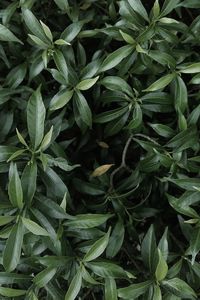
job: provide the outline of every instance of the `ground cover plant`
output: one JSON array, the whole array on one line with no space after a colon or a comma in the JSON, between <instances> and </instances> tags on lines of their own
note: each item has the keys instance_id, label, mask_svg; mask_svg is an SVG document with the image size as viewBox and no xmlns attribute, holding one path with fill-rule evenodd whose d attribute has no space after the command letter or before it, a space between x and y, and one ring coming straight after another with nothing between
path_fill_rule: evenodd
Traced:
<instances>
[{"instance_id":1,"label":"ground cover plant","mask_svg":"<svg viewBox=\"0 0 200 300\"><path fill-rule=\"evenodd\" d=\"M200 158L199 130L200 104L200 53L200 0L194 0L79 0L0 0L0 299L50 300L97 299L114 300L119 299L170 300L200 299L200 208L200 178L199 174Z\"/></svg>"}]
</instances>

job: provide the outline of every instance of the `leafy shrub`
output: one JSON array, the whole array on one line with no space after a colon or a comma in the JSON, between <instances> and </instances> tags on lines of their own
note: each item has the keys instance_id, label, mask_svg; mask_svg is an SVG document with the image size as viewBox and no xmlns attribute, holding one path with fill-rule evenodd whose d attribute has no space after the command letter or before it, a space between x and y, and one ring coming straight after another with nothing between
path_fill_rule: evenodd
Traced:
<instances>
[{"instance_id":1,"label":"leafy shrub","mask_svg":"<svg viewBox=\"0 0 200 300\"><path fill-rule=\"evenodd\" d=\"M200 240L199 214L200 186L199 167L200 159L199 128L200 107L199 100L200 69L199 38L200 27L199 0L167 0L163 1L127 0L84 0L80 1L66 0L1 0L0 7L0 72L1 76L0 95L0 241L1 254L0 289L1 299L66 299L136 299L163 300L196 299L200 293L200 266L199 262Z\"/></svg>"}]
</instances>

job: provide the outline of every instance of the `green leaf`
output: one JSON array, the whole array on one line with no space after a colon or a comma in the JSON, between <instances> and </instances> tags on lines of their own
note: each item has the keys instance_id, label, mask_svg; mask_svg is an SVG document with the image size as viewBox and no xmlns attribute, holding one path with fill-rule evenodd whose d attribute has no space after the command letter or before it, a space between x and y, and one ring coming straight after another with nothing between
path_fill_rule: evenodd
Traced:
<instances>
[{"instance_id":1,"label":"green leaf","mask_svg":"<svg viewBox=\"0 0 200 300\"><path fill-rule=\"evenodd\" d=\"M100 283L94 279L93 278L90 274L85 268L84 266L80 267L82 268L82 276L85 281L93 285L96 285Z\"/></svg>"},{"instance_id":2,"label":"green leaf","mask_svg":"<svg viewBox=\"0 0 200 300\"><path fill-rule=\"evenodd\" d=\"M22 150L17 150L16 152L11 155L7 161L8 162L9 162L17 158L23 154L23 153L27 151L26 149L20 149Z\"/></svg>"},{"instance_id":3,"label":"green leaf","mask_svg":"<svg viewBox=\"0 0 200 300\"><path fill-rule=\"evenodd\" d=\"M154 288L153 292L153 296L152 300L162 300L162 295L160 287L157 285L155 285Z\"/></svg>"},{"instance_id":4,"label":"green leaf","mask_svg":"<svg viewBox=\"0 0 200 300\"><path fill-rule=\"evenodd\" d=\"M165 66L169 66L173 68L176 66L176 61L170 54L163 52L158 51L160 50L151 50L146 53L146 54L154 60L161 64Z\"/></svg>"},{"instance_id":5,"label":"green leaf","mask_svg":"<svg viewBox=\"0 0 200 300\"><path fill-rule=\"evenodd\" d=\"M183 262L182 258L176 262L168 271L168 275L167 276L169 279L172 278L176 277L180 272L182 267Z\"/></svg>"},{"instance_id":6,"label":"green leaf","mask_svg":"<svg viewBox=\"0 0 200 300\"><path fill-rule=\"evenodd\" d=\"M168 178L169 181L172 182L181 188L186 190L189 191L196 191L196 188L200 188L200 179L198 178L188 178L176 179Z\"/></svg>"},{"instance_id":7,"label":"green leaf","mask_svg":"<svg viewBox=\"0 0 200 300\"><path fill-rule=\"evenodd\" d=\"M133 10L135 11L141 16L148 22L149 20L148 15L145 8L140 0L128 0L128 2Z\"/></svg>"},{"instance_id":8,"label":"green leaf","mask_svg":"<svg viewBox=\"0 0 200 300\"><path fill-rule=\"evenodd\" d=\"M28 64L25 63L21 64L12 69L8 74L5 81L6 85L7 85L13 89L16 89L23 81L26 75L27 69L27 65Z\"/></svg>"},{"instance_id":9,"label":"green leaf","mask_svg":"<svg viewBox=\"0 0 200 300\"><path fill-rule=\"evenodd\" d=\"M54 0L54 1L61 10L66 11L69 7L68 0Z\"/></svg>"},{"instance_id":10,"label":"green leaf","mask_svg":"<svg viewBox=\"0 0 200 300\"><path fill-rule=\"evenodd\" d=\"M26 290L14 289L12 288L0 287L0 294L1 296L10 297L17 297L25 295L27 292Z\"/></svg>"},{"instance_id":11,"label":"green leaf","mask_svg":"<svg viewBox=\"0 0 200 300\"><path fill-rule=\"evenodd\" d=\"M180 0L165 0L164 4L163 4L161 12L160 17L162 17L169 14L171 11L178 7L178 6L180 2Z\"/></svg>"},{"instance_id":12,"label":"green leaf","mask_svg":"<svg viewBox=\"0 0 200 300\"><path fill-rule=\"evenodd\" d=\"M55 240L57 239L57 235L53 227L49 221L44 214L43 214L38 210L34 208L32 208L31 211L36 219L37 219L42 226L43 227L46 229L49 234L50 238L53 238L51 239Z\"/></svg>"},{"instance_id":13,"label":"green leaf","mask_svg":"<svg viewBox=\"0 0 200 300\"><path fill-rule=\"evenodd\" d=\"M116 224L111 234L108 245L106 251L106 255L108 258L112 258L115 257L120 250L122 246L124 240L124 236L125 232L123 221L120 219Z\"/></svg>"},{"instance_id":14,"label":"green leaf","mask_svg":"<svg viewBox=\"0 0 200 300\"><path fill-rule=\"evenodd\" d=\"M19 140L24 146L28 148L28 146L25 140L16 127L16 130L17 136Z\"/></svg>"},{"instance_id":15,"label":"green leaf","mask_svg":"<svg viewBox=\"0 0 200 300\"><path fill-rule=\"evenodd\" d=\"M45 43L49 43L49 41L45 34L41 25L37 19L32 12L28 9L24 9L22 10L23 14L23 17L26 25L31 32L32 33L41 40Z\"/></svg>"},{"instance_id":16,"label":"green leaf","mask_svg":"<svg viewBox=\"0 0 200 300\"><path fill-rule=\"evenodd\" d=\"M23 282L30 282L32 279L32 277L28 275L20 274L16 273L0 272L0 283L1 285L6 284L6 285L11 284L18 284L22 283L23 285Z\"/></svg>"},{"instance_id":17,"label":"green leaf","mask_svg":"<svg viewBox=\"0 0 200 300\"><path fill-rule=\"evenodd\" d=\"M181 6L189 8L200 8L200 2L197 0L184 0L181 4Z\"/></svg>"},{"instance_id":18,"label":"green leaf","mask_svg":"<svg viewBox=\"0 0 200 300\"><path fill-rule=\"evenodd\" d=\"M44 62L41 58L42 57L35 57L30 66L29 75L29 81L32 81L36 76L40 74L45 67Z\"/></svg>"},{"instance_id":19,"label":"green leaf","mask_svg":"<svg viewBox=\"0 0 200 300\"><path fill-rule=\"evenodd\" d=\"M127 126L128 128L133 130L134 129L138 128L141 124L142 123L143 115L141 107L138 103L135 103L135 106L133 111L132 118L131 120Z\"/></svg>"},{"instance_id":20,"label":"green leaf","mask_svg":"<svg viewBox=\"0 0 200 300\"><path fill-rule=\"evenodd\" d=\"M51 100L50 103L50 110L54 111L55 110L59 109L66 105L71 99L74 93L74 91L72 90L64 89L60 91L55 95L54 96Z\"/></svg>"},{"instance_id":21,"label":"green leaf","mask_svg":"<svg viewBox=\"0 0 200 300\"><path fill-rule=\"evenodd\" d=\"M77 21L79 22L74 22L67 27L62 33L60 37L62 39L63 39L69 43L73 41L79 33L81 30L84 23L83 21Z\"/></svg>"},{"instance_id":22,"label":"green leaf","mask_svg":"<svg viewBox=\"0 0 200 300\"><path fill-rule=\"evenodd\" d=\"M74 277L71 282L67 292L65 296L65 300L74 300L77 296L81 288L82 282L82 274L81 269L79 269Z\"/></svg>"},{"instance_id":23,"label":"green leaf","mask_svg":"<svg viewBox=\"0 0 200 300\"><path fill-rule=\"evenodd\" d=\"M180 72L183 73L189 74L198 73L200 72L200 63L193 63L193 64L185 66L183 65L178 66Z\"/></svg>"},{"instance_id":24,"label":"green leaf","mask_svg":"<svg viewBox=\"0 0 200 300\"><path fill-rule=\"evenodd\" d=\"M48 255L41 257L37 257L37 259L38 263L39 263L45 266L50 267L56 267L56 268L60 266L63 266L63 264L66 264L72 260L72 258L65 256L56 256L52 255L51 257L51 255L49 256Z\"/></svg>"},{"instance_id":25,"label":"green leaf","mask_svg":"<svg viewBox=\"0 0 200 300\"><path fill-rule=\"evenodd\" d=\"M141 252L143 260L145 264L153 274L154 271L157 263L156 250L156 241L155 236L154 229L153 225L151 225L142 242L141 248Z\"/></svg>"},{"instance_id":26,"label":"green leaf","mask_svg":"<svg viewBox=\"0 0 200 300\"><path fill-rule=\"evenodd\" d=\"M188 251L192 256L192 264L194 264L196 257L197 253L198 254L200 250L200 230L199 228L195 228L192 233L191 239L190 242L190 246L188 250Z\"/></svg>"},{"instance_id":27,"label":"green leaf","mask_svg":"<svg viewBox=\"0 0 200 300\"><path fill-rule=\"evenodd\" d=\"M136 43L136 42L133 38L133 37L126 33L121 30L119 30L119 31L123 38L128 44L135 45Z\"/></svg>"},{"instance_id":28,"label":"green leaf","mask_svg":"<svg viewBox=\"0 0 200 300\"><path fill-rule=\"evenodd\" d=\"M164 259L167 260L168 256L168 239L167 241L168 228L166 228L164 233L161 238L159 242L158 247L160 250Z\"/></svg>"},{"instance_id":29,"label":"green leaf","mask_svg":"<svg viewBox=\"0 0 200 300\"><path fill-rule=\"evenodd\" d=\"M100 256L105 250L108 244L109 240L110 232L110 228L107 233L101 238L94 243L91 247L90 249L86 254L83 259L84 262L88 262L93 260Z\"/></svg>"},{"instance_id":30,"label":"green leaf","mask_svg":"<svg viewBox=\"0 0 200 300\"><path fill-rule=\"evenodd\" d=\"M104 72L117 66L120 62L134 51L134 46L130 45L126 45L114 51L113 53L109 54L103 62L101 66L99 71L102 72Z\"/></svg>"},{"instance_id":31,"label":"green leaf","mask_svg":"<svg viewBox=\"0 0 200 300\"><path fill-rule=\"evenodd\" d=\"M193 84L200 84L200 74L195 75L191 80L190 83Z\"/></svg>"},{"instance_id":32,"label":"green leaf","mask_svg":"<svg viewBox=\"0 0 200 300\"><path fill-rule=\"evenodd\" d=\"M161 249L158 249L158 253L159 257L158 265L157 265L155 274L156 278L158 281L162 281L166 276L168 271L168 267L166 262L160 250Z\"/></svg>"},{"instance_id":33,"label":"green leaf","mask_svg":"<svg viewBox=\"0 0 200 300\"><path fill-rule=\"evenodd\" d=\"M17 151L20 150L19 148L11 146L1 146L0 144L0 162L2 162L7 161L10 157L12 155Z\"/></svg>"},{"instance_id":34,"label":"green leaf","mask_svg":"<svg viewBox=\"0 0 200 300\"><path fill-rule=\"evenodd\" d=\"M28 292L28 296L29 298L27 299L32 300L39 300L36 296L34 292L32 291L31 290L29 294Z\"/></svg>"},{"instance_id":35,"label":"green leaf","mask_svg":"<svg viewBox=\"0 0 200 300\"><path fill-rule=\"evenodd\" d=\"M10 223L17 217L13 216L0 216L0 226L2 226Z\"/></svg>"},{"instance_id":36,"label":"green leaf","mask_svg":"<svg viewBox=\"0 0 200 300\"><path fill-rule=\"evenodd\" d=\"M175 106L176 110L180 110L183 114L185 110L186 110L188 102L188 99L187 90L186 86L184 82L180 76L178 76L175 80Z\"/></svg>"},{"instance_id":37,"label":"green leaf","mask_svg":"<svg viewBox=\"0 0 200 300\"><path fill-rule=\"evenodd\" d=\"M40 24L41 24L45 34L50 41L51 41L52 43L53 39L52 33L49 27L40 20Z\"/></svg>"},{"instance_id":38,"label":"green leaf","mask_svg":"<svg viewBox=\"0 0 200 300\"><path fill-rule=\"evenodd\" d=\"M68 80L68 67L64 56L60 50L56 49L53 54L54 61L58 70L61 72L67 84Z\"/></svg>"},{"instance_id":39,"label":"green leaf","mask_svg":"<svg viewBox=\"0 0 200 300\"><path fill-rule=\"evenodd\" d=\"M107 76L103 78L100 83L106 87L108 89L114 91L119 90L117 91L121 91L127 94L131 97L133 97L133 92L131 88L124 79L121 78L117 76Z\"/></svg>"},{"instance_id":40,"label":"green leaf","mask_svg":"<svg viewBox=\"0 0 200 300\"><path fill-rule=\"evenodd\" d=\"M52 138L53 130L53 124L50 129L46 134L43 139L41 143L40 148L41 151L45 151L49 146L51 142Z\"/></svg>"},{"instance_id":41,"label":"green leaf","mask_svg":"<svg viewBox=\"0 0 200 300\"><path fill-rule=\"evenodd\" d=\"M120 132L125 125L127 121L130 114L130 113L129 109L127 112L122 115L122 117L116 119L110 122L106 125L104 130L105 138L107 138L107 137L115 135Z\"/></svg>"},{"instance_id":42,"label":"green leaf","mask_svg":"<svg viewBox=\"0 0 200 300\"><path fill-rule=\"evenodd\" d=\"M110 218L114 215L110 214L87 214L79 215L79 214L75 216L73 220L65 221L63 224L70 227L81 228L92 228L100 225L104 223Z\"/></svg>"},{"instance_id":43,"label":"green leaf","mask_svg":"<svg viewBox=\"0 0 200 300\"><path fill-rule=\"evenodd\" d=\"M178 112L178 127L180 131L183 131L187 129L187 121L184 115L179 111Z\"/></svg>"},{"instance_id":44,"label":"green leaf","mask_svg":"<svg viewBox=\"0 0 200 300\"><path fill-rule=\"evenodd\" d=\"M37 172L37 164L34 160L32 163L27 163L27 164L23 171L21 181L22 181L22 185L23 193L26 204L30 205L33 199L34 195L36 191Z\"/></svg>"},{"instance_id":45,"label":"green leaf","mask_svg":"<svg viewBox=\"0 0 200 300\"><path fill-rule=\"evenodd\" d=\"M61 198L62 198L64 194L68 191L66 186L62 179L61 178L52 168L48 167L49 168L46 168L45 172L41 173L43 174L42 179L43 180L45 184L47 189L48 189L49 195L54 196Z\"/></svg>"},{"instance_id":46,"label":"green leaf","mask_svg":"<svg viewBox=\"0 0 200 300\"><path fill-rule=\"evenodd\" d=\"M154 18L156 19L160 14L160 9L159 0L155 0L152 10Z\"/></svg>"},{"instance_id":47,"label":"green leaf","mask_svg":"<svg viewBox=\"0 0 200 300\"><path fill-rule=\"evenodd\" d=\"M16 268L19 263L21 255L21 251L23 240L23 234L24 232L23 225L20 219L19 219L18 223L14 225L8 238L3 254L3 265L6 271L8 272L12 272Z\"/></svg>"},{"instance_id":48,"label":"green leaf","mask_svg":"<svg viewBox=\"0 0 200 300\"><path fill-rule=\"evenodd\" d=\"M196 299L197 297L193 289L184 281L178 278L174 278L172 279L163 281L162 284L162 285L166 290L174 295L175 295L182 298L183 299L188 299L192 297L190 296L194 296Z\"/></svg>"},{"instance_id":49,"label":"green leaf","mask_svg":"<svg viewBox=\"0 0 200 300\"><path fill-rule=\"evenodd\" d=\"M72 45L70 43L62 39L59 39L55 41L54 44L59 45Z\"/></svg>"},{"instance_id":50,"label":"green leaf","mask_svg":"<svg viewBox=\"0 0 200 300\"><path fill-rule=\"evenodd\" d=\"M168 142L166 145L168 147L173 148L178 152L182 151L189 148L193 148L194 145L198 139L198 135L195 127L191 127L185 130L184 130L176 135L170 140Z\"/></svg>"},{"instance_id":51,"label":"green leaf","mask_svg":"<svg viewBox=\"0 0 200 300\"><path fill-rule=\"evenodd\" d=\"M116 300L118 299L117 294L117 290L116 283L114 279L115 278L109 278L109 277L105 279L105 300Z\"/></svg>"},{"instance_id":52,"label":"green leaf","mask_svg":"<svg viewBox=\"0 0 200 300\"><path fill-rule=\"evenodd\" d=\"M10 20L17 9L18 7L18 3L14 2L13 2L4 9L4 13L2 17L3 26L4 25L6 26L10 21Z\"/></svg>"},{"instance_id":53,"label":"green leaf","mask_svg":"<svg viewBox=\"0 0 200 300\"><path fill-rule=\"evenodd\" d=\"M76 87L77 89L81 90L85 91L83 90L87 90L89 89L96 83L99 78L99 76L96 77L91 79L85 79L78 83Z\"/></svg>"},{"instance_id":54,"label":"green leaf","mask_svg":"<svg viewBox=\"0 0 200 300\"><path fill-rule=\"evenodd\" d=\"M127 287L118 289L118 297L125 299L137 299L140 295L144 295L147 290L151 284L151 281L144 281L146 282L136 283L138 284L133 284Z\"/></svg>"},{"instance_id":55,"label":"green leaf","mask_svg":"<svg viewBox=\"0 0 200 300\"><path fill-rule=\"evenodd\" d=\"M41 196L36 198L38 202L37 203L37 204L41 211L42 211L47 215L54 219L67 219L72 220L76 217L71 216L64 211L62 207L61 207L54 201L45 197L40 195Z\"/></svg>"},{"instance_id":56,"label":"green leaf","mask_svg":"<svg viewBox=\"0 0 200 300\"><path fill-rule=\"evenodd\" d=\"M168 113L174 111L174 106L171 98L167 93L161 92L152 92L154 93L149 93L144 96L141 98L142 102L141 108L142 108L149 111L156 112L164 113L166 112Z\"/></svg>"},{"instance_id":57,"label":"green leaf","mask_svg":"<svg viewBox=\"0 0 200 300\"><path fill-rule=\"evenodd\" d=\"M33 221L29 219L22 217L21 217L23 225L32 233L35 235L48 236L49 236L49 233L43 228L39 225Z\"/></svg>"},{"instance_id":58,"label":"green leaf","mask_svg":"<svg viewBox=\"0 0 200 300\"><path fill-rule=\"evenodd\" d=\"M19 209L23 208L23 193L21 184L21 180L20 180L16 164L12 163L11 163L9 171L9 177L8 192L10 201L14 207L18 207Z\"/></svg>"},{"instance_id":59,"label":"green leaf","mask_svg":"<svg viewBox=\"0 0 200 300\"><path fill-rule=\"evenodd\" d=\"M152 84L146 89L144 91L148 92L151 91L151 92L159 90L164 88L169 85L171 81L175 78L176 75L173 73L171 74L169 74L162 77L156 81Z\"/></svg>"},{"instance_id":60,"label":"green leaf","mask_svg":"<svg viewBox=\"0 0 200 300\"><path fill-rule=\"evenodd\" d=\"M32 95L29 100L28 102L27 109L27 118L28 130L32 145L33 145L35 151L38 148L43 138L44 134L44 125L46 112L45 107L43 103L42 98L39 87Z\"/></svg>"},{"instance_id":61,"label":"green leaf","mask_svg":"<svg viewBox=\"0 0 200 300\"><path fill-rule=\"evenodd\" d=\"M5 25L0 24L0 41L15 42L22 44L23 44L9 29L4 26Z\"/></svg>"},{"instance_id":62,"label":"green leaf","mask_svg":"<svg viewBox=\"0 0 200 300\"><path fill-rule=\"evenodd\" d=\"M80 115L80 117L86 125L90 128L92 127L92 114L89 106L83 94L78 91L76 91L76 93L74 95L74 101L77 107L78 111Z\"/></svg>"},{"instance_id":63,"label":"green leaf","mask_svg":"<svg viewBox=\"0 0 200 300\"><path fill-rule=\"evenodd\" d=\"M56 274L57 268L53 267L49 267L47 268L36 275L33 280L33 283L39 288L45 287L48 283L54 276Z\"/></svg>"},{"instance_id":64,"label":"green leaf","mask_svg":"<svg viewBox=\"0 0 200 300\"><path fill-rule=\"evenodd\" d=\"M172 196L167 194L167 197L170 205L178 212L185 215L193 218L197 218L198 216L199 215L195 212L196 211L187 205L191 205L189 204L191 203L185 204L183 200L183 204L181 198L179 199L178 199ZM188 199L188 197L185 198Z\"/></svg>"},{"instance_id":65,"label":"green leaf","mask_svg":"<svg viewBox=\"0 0 200 300\"><path fill-rule=\"evenodd\" d=\"M129 277L135 278L133 277L135 276L130 276L130 274L126 274L129 272L127 272L121 267L111 262L97 261L93 262L90 262L86 264L87 267L92 270L93 273L100 277L106 278L110 277L117 278L122 278L126 279Z\"/></svg>"},{"instance_id":66,"label":"green leaf","mask_svg":"<svg viewBox=\"0 0 200 300\"><path fill-rule=\"evenodd\" d=\"M112 121L126 113L129 109L129 107L127 104L126 106L114 109L114 110L104 112L99 114L95 116L94 117L94 122L97 123L104 123Z\"/></svg>"},{"instance_id":67,"label":"green leaf","mask_svg":"<svg viewBox=\"0 0 200 300\"><path fill-rule=\"evenodd\" d=\"M48 48L48 44L47 44L41 40L41 39L34 35L30 34L28 34L29 38L33 41L33 43L37 45L42 49L47 49Z\"/></svg>"},{"instance_id":68,"label":"green leaf","mask_svg":"<svg viewBox=\"0 0 200 300\"><path fill-rule=\"evenodd\" d=\"M197 122L200 116L200 104L198 105L196 105L198 106L194 108L188 117L187 122L189 127L190 126L195 125Z\"/></svg>"},{"instance_id":69,"label":"green leaf","mask_svg":"<svg viewBox=\"0 0 200 300\"><path fill-rule=\"evenodd\" d=\"M58 167L63 170L67 172L69 172L73 170L73 169L78 167L81 165L69 165L68 161L65 159L61 157L58 157L54 159L49 158L48 161L49 165L52 165Z\"/></svg>"},{"instance_id":70,"label":"green leaf","mask_svg":"<svg viewBox=\"0 0 200 300\"><path fill-rule=\"evenodd\" d=\"M166 138L170 138L174 136L175 134L174 130L167 126L163 124L149 124L157 134L161 136Z\"/></svg>"}]
</instances>

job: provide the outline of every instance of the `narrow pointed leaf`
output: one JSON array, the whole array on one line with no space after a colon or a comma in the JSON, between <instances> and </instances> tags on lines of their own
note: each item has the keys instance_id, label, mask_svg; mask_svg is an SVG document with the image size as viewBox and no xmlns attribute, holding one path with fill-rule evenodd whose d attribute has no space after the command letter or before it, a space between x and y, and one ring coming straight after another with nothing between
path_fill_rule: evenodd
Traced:
<instances>
[{"instance_id":1,"label":"narrow pointed leaf","mask_svg":"<svg viewBox=\"0 0 200 300\"><path fill-rule=\"evenodd\" d=\"M144 91L148 92L151 91L151 92L159 90L164 88L169 85L170 82L175 78L175 74L170 74L166 75L162 77L156 81L152 84L146 89Z\"/></svg>"},{"instance_id":2,"label":"narrow pointed leaf","mask_svg":"<svg viewBox=\"0 0 200 300\"><path fill-rule=\"evenodd\" d=\"M83 94L78 91L75 93L75 97L74 100L76 103L76 105L80 115L80 117L86 125L88 125L91 129L92 125L92 114L89 106Z\"/></svg>"},{"instance_id":3,"label":"narrow pointed leaf","mask_svg":"<svg viewBox=\"0 0 200 300\"><path fill-rule=\"evenodd\" d=\"M0 287L0 294L1 296L10 297L17 297L25 295L27 292L26 290L14 289L12 288Z\"/></svg>"},{"instance_id":4,"label":"narrow pointed leaf","mask_svg":"<svg viewBox=\"0 0 200 300\"><path fill-rule=\"evenodd\" d=\"M130 45L126 45L116 50L112 53L107 56L107 57L103 62L100 68L100 72L104 72L115 67L126 57L133 52L134 48L134 46Z\"/></svg>"},{"instance_id":5,"label":"narrow pointed leaf","mask_svg":"<svg viewBox=\"0 0 200 300\"><path fill-rule=\"evenodd\" d=\"M57 268L53 267L49 267L39 273L34 277L33 282L38 288L41 288L45 286L53 277L56 274Z\"/></svg>"},{"instance_id":6,"label":"narrow pointed leaf","mask_svg":"<svg viewBox=\"0 0 200 300\"><path fill-rule=\"evenodd\" d=\"M40 88L38 88L32 95L29 100L27 108L27 118L28 130L32 145L33 145L34 149L37 149L41 142L43 138L44 134L44 124L46 111L42 99Z\"/></svg>"},{"instance_id":7,"label":"narrow pointed leaf","mask_svg":"<svg viewBox=\"0 0 200 300\"><path fill-rule=\"evenodd\" d=\"M16 164L11 163L9 173L9 177L8 192L10 201L14 207L18 207L20 210L23 206L23 193L21 184L21 180L20 180Z\"/></svg>"},{"instance_id":8,"label":"narrow pointed leaf","mask_svg":"<svg viewBox=\"0 0 200 300\"><path fill-rule=\"evenodd\" d=\"M105 300L117 300L117 290L116 283L114 278L109 277L105 279Z\"/></svg>"},{"instance_id":9,"label":"narrow pointed leaf","mask_svg":"<svg viewBox=\"0 0 200 300\"><path fill-rule=\"evenodd\" d=\"M74 91L72 90L65 89L60 91L51 99L50 106L50 110L54 111L55 110L59 109L66 105L71 99L73 95Z\"/></svg>"},{"instance_id":10,"label":"narrow pointed leaf","mask_svg":"<svg viewBox=\"0 0 200 300\"><path fill-rule=\"evenodd\" d=\"M30 163L27 164L22 174L22 179L21 177L22 182L22 186L24 198L25 202L29 205L30 205L33 199L34 195L36 191L37 172L37 164L35 160L34 162Z\"/></svg>"},{"instance_id":11,"label":"narrow pointed leaf","mask_svg":"<svg viewBox=\"0 0 200 300\"><path fill-rule=\"evenodd\" d=\"M197 297L193 289L184 281L178 278L174 278L172 279L166 280L162 282L162 286L169 292L181 298L182 299L189 299L192 295L194 298L198 298Z\"/></svg>"},{"instance_id":12,"label":"narrow pointed leaf","mask_svg":"<svg viewBox=\"0 0 200 300\"><path fill-rule=\"evenodd\" d=\"M158 264L156 268L156 273L155 271L156 278L158 281L162 281L166 276L168 271L168 267L166 261L165 261L161 252L159 248L158 251L159 258L158 263Z\"/></svg>"},{"instance_id":13,"label":"narrow pointed leaf","mask_svg":"<svg viewBox=\"0 0 200 300\"><path fill-rule=\"evenodd\" d=\"M15 42L22 44L23 44L8 28L1 24L0 25L0 41Z\"/></svg>"},{"instance_id":14,"label":"narrow pointed leaf","mask_svg":"<svg viewBox=\"0 0 200 300\"><path fill-rule=\"evenodd\" d=\"M36 235L47 236L49 236L49 233L43 228L39 225L33 221L29 219L22 217L21 217L23 225L31 232Z\"/></svg>"},{"instance_id":15,"label":"narrow pointed leaf","mask_svg":"<svg viewBox=\"0 0 200 300\"><path fill-rule=\"evenodd\" d=\"M127 287L118 289L118 294L119 298L126 299L137 299L140 295L144 295L147 290L149 287L151 283L151 281L144 281L146 282L136 283L138 284L133 284Z\"/></svg>"},{"instance_id":16,"label":"narrow pointed leaf","mask_svg":"<svg viewBox=\"0 0 200 300\"><path fill-rule=\"evenodd\" d=\"M72 280L69 287L67 292L65 296L65 300L74 300L78 294L81 288L82 282L82 274L80 268L77 272L77 273Z\"/></svg>"},{"instance_id":17,"label":"narrow pointed leaf","mask_svg":"<svg viewBox=\"0 0 200 300\"><path fill-rule=\"evenodd\" d=\"M23 242L23 231L24 231L22 223L20 219L19 222L13 226L13 227L6 243L6 244L3 255L3 265L6 271L9 272L13 271L17 266L19 263L21 255L22 244Z\"/></svg>"},{"instance_id":18,"label":"narrow pointed leaf","mask_svg":"<svg viewBox=\"0 0 200 300\"><path fill-rule=\"evenodd\" d=\"M100 256L105 250L108 244L109 240L110 232L110 228L109 230L103 237L98 240L92 245L90 249L86 254L83 259L83 261L88 262L93 260Z\"/></svg>"},{"instance_id":19,"label":"narrow pointed leaf","mask_svg":"<svg viewBox=\"0 0 200 300\"><path fill-rule=\"evenodd\" d=\"M99 76L96 77L91 79L85 79L78 83L79 84L75 87L78 89L81 90L85 91L83 90L87 90L89 89L96 83L99 78Z\"/></svg>"}]
</instances>

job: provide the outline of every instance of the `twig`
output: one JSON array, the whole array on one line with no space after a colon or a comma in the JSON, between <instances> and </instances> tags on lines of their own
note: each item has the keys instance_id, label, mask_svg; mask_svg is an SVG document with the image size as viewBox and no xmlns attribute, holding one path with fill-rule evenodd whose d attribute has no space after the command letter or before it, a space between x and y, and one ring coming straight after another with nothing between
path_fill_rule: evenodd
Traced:
<instances>
[{"instance_id":1,"label":"twig","mask_svg":"<svg viewBox=\"0 0 200 300\"><path fill-rule=\"evenodd\" d=\"M134 137L140 137L144 138L158 146L160 146L160 144L153 139L143 134L137 133L139 134L135 134Z\"/></svg>"},{"instance_id":2,"label":"twig","mask_svg":"<svg viewBox=\"0 0 200 300\"><path fill-rule=\"evenodd\" d=\"M110 185L109 192L113 191L114 189L114 177L116 174L117 173L121 170L125 168L129 170L129 168L126 164L126 156L128 149L129 146L132 140L133 136L132 134L127 141L123 150L122 155L121 163L119 167L114 170L111 174L110 179Z\"/></svg>"}]
</instances>

